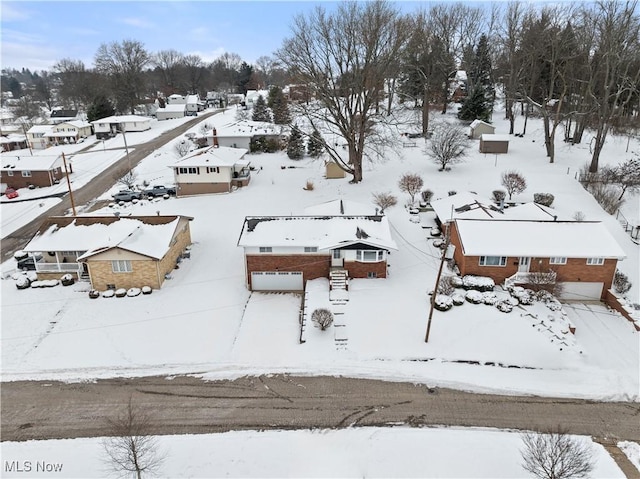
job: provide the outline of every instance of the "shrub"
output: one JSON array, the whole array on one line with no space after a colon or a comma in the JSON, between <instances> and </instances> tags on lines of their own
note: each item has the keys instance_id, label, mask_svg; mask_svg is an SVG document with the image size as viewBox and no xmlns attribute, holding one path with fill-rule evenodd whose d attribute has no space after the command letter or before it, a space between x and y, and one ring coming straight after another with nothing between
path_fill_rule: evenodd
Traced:
<instances>
[{"instance_id":1,"label":"shrub","mask_svg":"<svg viewBox=\"0 0 640 479\"><path fill-rule=\"evenodd\" d=\"M502 190L493 190L492 194L492 198L496 203L500 203L505 200L506 196L506 191Z\"/></svg>"},{"instance_id":2,"label":"shrub","mask_svg":"<svg viewBox=\"0 0 640 479\"><path fill-rule=\"evenodd\" d=\"M632 284L629 280L628 276L620 271L616 270L613 282L613 286L615 291L620 294L624 294L628 292L631 288Z\"/></svg>"},{"instance_id":3,"label":"shrub","mask_svg":"<svg viewBox=\"0 0 640 479\"><path fill-rule=\"evenodd\" d=\"M493 305L497 303L497 297L495 293L489 291L487 292L482 293L482 302L487 305Z\"/></svg>"},{"instance_id":4,"label":"shrub","mask_svg":"<svg viewBox=\"0 0 640 479\"><path fill-rule=\"evenodd\" d=\"M448 191L448 196L453 196L457 194L457 191L453 190L449 190L451 191Z\"/></svg>"},{"instance_id":5,"label":"shrub","mask_svg":"<svg viewBox=\"0 0 640 479\"><path fill-rule=\"evenodd\" d=\"M511 170L512 171L507 171L502 174L502 184L505 188L509 196L509 200L513 199L512 198L513 194L519 194L523 192L526 188L527 184L525 179L523 175L517 171Z\"/></svg>"},{"instance_id":6,"label":"shrub","mask_svg":"<svg viewBox=\"0 0 640 479\"><path fill-rule=\"evenodd\" d=\"M380 213L384 213L386 209L396 205L397 203L397 198L390 193L373 193L373 203L380 208Z\"/></svg>"},{"instance_id":7,"label":"shrub","mask_svg":"<svg viewBox=\"0 0 640 479\"><path fill-rule=\"evenodd\" d=\"M323 331L327 329L333 322L333 314L328 309L321 308L314 310L311 316L311 320L315 323L316 327L318 327Z\"/></svg>"},{"instance_id":8,"label":"shrub","mask_svg":"<svg viewBox=\"0 0 640 479\"><path fill-rule=\"evenodd\" d=\"M409 194L411 199L411 204L415 203L415 196L421 189L423 185L423 181L421 177L417 174L404 174L400 179L398 184L401 191Z\"/></svg>"},{"instance_id":9,"label":"shrub","mask_svg":"<svg viewBox=\"0 0 640 479\"><path fill-rule=\"evenodd\" d=\"M605 211L610 214L615 214L625 201L620 199L617 190L611 185L600 183L595 183L588 187L588 190Z\"/></svg>"},{"instance_id":10,"label":"shrub","mask_svg":"<svg viewBox=\"0 0 640 479\"><path fill-rule=\"evenodd\" d=\"M311 180L307 180L306 183L305 187L302 189L309 191L313 191L314 189L314 184Z\"/></svg>"},{"instance_id":11,"label":"shrub","mask_svg":"<svg viewBox=\"0 0 640 479\"><path fill-rule=\"evenodd\" d=\"M21 276L16 279L16 288L20 290L29 288L31 284L31 280L26 276Z\"/></svg>"},{"instance_id":12,"label":"shrub","mask_svg":"<svg viewBox=\"0 0 640 479\"><path fill-rule=\"evenodd\" d=\"M505 300L496 303L496 308L500 311L505 313L509 313L513 310L513 306L509 301Z\"/></svg>"},{"instance_id":13,"label":"shrub","mask_svg":"<svg viewBox=\"0 0 640 479\"><path fill-rule=\"evenodd\" d=\"M469 302L473 304L479 304L484 301L483 300L482 293L478 292L480 291L470 290L472 291L468 291L465 295L465 299Z\"/></svg>"},{"instance_id":14,"label":"shrub","mask_svg":"<svg viewBox=\"0 0 640 479\"><path fill-rule=\"evenodd\" d=\"M549 193L534 193L533 198L534 198L534 202L543 206L550 207L554 200L554 195Z\"/></svg>"},{"instance_id":15,"label":"shrub","mask_svg":"<svg viewBox=\"0 0 640 479\"><path fill-rule=\"evenodd\" d=\"M65 286L73 285L75 281L74 277L70 274L66 274L62 276L60 280L62 285Z\"/></svg>"},{"instance_id":16,"label":"shrub","mask_svg":"<svg viewBox=\"0 0 640 479\"><path fill-rule=\"evenodd\" d=\"M429 189L426 189L422 191L421 194L422 201L429 204L433 196L433 191Z\"/></svg>"},{"instance_id":17,"label":"shrub","mask_svg":"<svg viewBox=\"0 0 640 479\"><path fill-rule=\"evenodd\" d=\"M576 211L573 215L573 219L578 222L580 222L585 221L586 217L586 215L581 211Z\"/></svg>"},{"instance_id":18,"label":"shrub","mask_svg":"<svg viewBox=\"0 0 640 479\"><path fill-rule=\"evenodd\" d=\"M446 295L450 295L454 292L455 288L453 285L451 276L443 276L440 280L440 282L438 286L438 293Z\"/></svg>"},{"instance_id":19,"label":"shrub","mask_svg":"<svg viewBox=\"0 0 640 479\"><path fill-rule=\"evenodd\" d=\"M464 289L471 290L476 290L482 292L493 291L495 284L493 279L486 277L470 275L465 275L462 279L462 285Z\"/></svg>"},{"instance_id":20,"label":"shrub","mask_svg":"<svg viewBox=\"0 0 640 479\"><path fill-rule=\"evenodd\" d=\"M88 294L91 299L95 299L99 297L100 297L100 292L92 289L93 290L90 290Z\"/></svg>"},{"instance_id":21,"label":"shrub","mask_svg":"<svg viewBox=\"0 0 640 479\"><path fill-rule=\"evenodd\" d=\"M447 295L443 294L436 294L434 301L434 308L440 311L447 311L453 307L453 301L451 297Z\"/></svg>"},{"instance_id":22,"label":"shrub","mask_svg":"<svg viewBox=\"0 0 640 479\"><path fill-rule=\"evenodd\" d=\"M461 294L457 293L451 296L453 303L453 305L458 306L462 305L465 301L465 297Z\"/></svg>"}]
</instances>

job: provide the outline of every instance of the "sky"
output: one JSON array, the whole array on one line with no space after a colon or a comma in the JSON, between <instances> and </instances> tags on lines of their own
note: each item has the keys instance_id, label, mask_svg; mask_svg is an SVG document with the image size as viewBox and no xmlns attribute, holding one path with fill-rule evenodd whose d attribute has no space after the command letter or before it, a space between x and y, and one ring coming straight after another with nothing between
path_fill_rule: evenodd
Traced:
<instances>
[{"instance_id":1,"label":"sky","mask_svg":"<svg viewBox=\"0 0 640 479\"><path fill-rule=\"evenodd\" d=\"M211 62L225 52L239 54L244 61L252 64L261 56L272 56L289 35L292 21L297 14L307 14L320 4L329 9L335 6L335 2L291 1L140 1L136 2L122 1L0 1L1 30L1 68L26 68L37 71L50 68L58 61L64 58L84 61L86 67L92 67L95 54L101 44L121 41L127 39L140 41L150 53L171 49L186 54L197 54L206 62Z\"/></svg>"}]
</instances>

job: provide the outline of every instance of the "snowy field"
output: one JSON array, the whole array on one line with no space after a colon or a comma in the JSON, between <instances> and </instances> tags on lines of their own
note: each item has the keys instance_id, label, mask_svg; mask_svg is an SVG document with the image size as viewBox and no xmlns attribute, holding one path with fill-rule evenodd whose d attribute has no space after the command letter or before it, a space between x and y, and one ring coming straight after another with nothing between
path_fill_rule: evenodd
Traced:
<instances>
[{"instance_id":1,"label":"snowy field","mask_svg":"<svg viewBox=\"0 0 640 479\"><path fill-rule=\"evenodd\" d=\"M521 437L519 433L483 428L438 428L418 429L395 427L391 428L360 428L340 430L284 431L241 431L207 435L162 436L158 438L158 450L166 457L157 476L180 478L215 477L318 477L371 477L507 478L530 477L521 467ZM1 442L0 447L4 463L3 477L51 477L82 478L105 477L110 472L100 438L15 442ZM626 477L603 447L586 437L576 437L591 447L595 466L589 477L613 479ZM6 471L6 463L22 466L23 472ZM43 474L42 469L48 468L52 471L58 469L58 473Z\"/></svg>"},{"instance_id":2,"label":"snowy field","mask_svg":"<svg viewBox=\"0 0 640 479\"><path fill-rule=\"evenodd\" d=\"M589 220L602 220L628 255L618 266L634 283L628 299L640 303L638 248L616 219L605 213L574 177L589 157L588 144L570 146L558 140L556 164L549 164L545 156L541 130L530 120L526 138L512 137L508 155L480 155L475 142L466 161L443 173L427 159L421 147L403 149L403 155L365 166L363 183L350 185L348 179L326 180L321 162L289 160L284 153L247 155L255 169L249 186L227 194L153 200L102 209L101 214L181 214L195 217L191 225L193 244L191 255L159 290L148 296L88 299L88 284L18 291L11 279L2 280L2 380L37 379L84 380L101 377L188 373L217 378L269 372L340 375L410 381L477 391L619 400L639 400L639 336L628 321L600 304L570 304L558 312L538 304L505 314L490 306L465 304L447 312L434 312L429 344L424 343L430 290L434 287L440 253L428 238L428 230L413 222L403 205L409 197L398 190L397 179L406 172L419 173L438 199L451 191L473 191L488 198L500 185L500 174L509 168L521 171L528 181L527 190L513 200L531 201L535 192L548 192L556 196L553 206L560 217L571 217L578 210ZM391 254L389 279L351 281L350 301L341 309L343 326L322 332L308 325L303 344L299 344L299 295L250 293L246 290L242 249L236 246L245 215L301 215L305 208L338 199L371 205L371 193L389 191L398 196L400 204L386 211L399 249ZM148 156L136 169L139 179L159 184L173 183L169 165L177 159L172 143ZM621 161L640 149L634 140L626 155L626 138L609 139L601 161ZM638 196L629 196L624 208L627 218L638 217ZM221 125L234 120L235 110L204 120L211 125ZM321 284L309 299L316 304L327 303L328 297ZM2 266L4 279L15 265L10 260ZM506 131L506 124L495 115L498 134ZM303 189L308 180L315 184L312 192ZM568 333L569 324L576 327L576 335Z\"/></svg>"}]
</instances>

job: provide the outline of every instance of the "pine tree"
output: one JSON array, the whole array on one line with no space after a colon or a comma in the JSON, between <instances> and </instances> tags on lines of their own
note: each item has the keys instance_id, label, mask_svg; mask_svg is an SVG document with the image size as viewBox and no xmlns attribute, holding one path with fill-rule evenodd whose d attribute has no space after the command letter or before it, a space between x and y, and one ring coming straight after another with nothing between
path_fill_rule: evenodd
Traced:
<instances>
[{"instance_id":1,"label":"pine tree","mask_svg":"<svg viewBox=\"0 0 640 479\"><path fill-rule=\"evenodd\" d=\"M115 109L112 104L109 100L105 95L98 95L94 100L89 106L87 110L87 118L89 122L104 118L111 116L115 114Z\"/></svg>"},{"instance_id":2,"label":"pine tree","mask_svg":"<svg viewBox=\"0 0 640 479\"><path fill-rule=\"evenodd\" d=\"M271 122L271 115L266 104L266 102L263 96L259 95L253 107L252 120L254 121Z\"/></svg>"},{"instance_id":3,"label":"pine tree","mask_svg":"<svg viewBox=\"0 0 640 479\"><path fill-rule=\"evenodd\" d=\"M298 127L294 126L293 125L287 148L287 155L290 159L297 160L302 159L304 155L305 148L304 141L302 134Z\"/></svg>"},{"instance_id":4,"label":"pine tree","mask_svg":"<svg viewBox=\"0 0 640 479\"><path fill-rule=\"evenodd\" d=\"M492 81L492 66L489 51L489 47L488 38L483 34L480 38L473 58L468 76L470 91L469 95L463 104L457 118L463 120L468 120L481 119L485 121L489 121L493 108L494 95L495 91Z\"/></svg>"},{"instance_id":5,"label":"pine tree","mask_svg":"<svg viewBox=\"0 0 640 479\"><path fill-rule=\"evenodd\" d=\"M267 105L272 109L273 115L273 120L275 124L286 125L290 123L291 121L288 104L288 100L279 87L274 86L269 89L269 97Z\"/></svg>"},{"instance_id":6,"label":"pine tree","mask_svg":"<svg viewBox=\"0 0 640 479\"><path fill-rule=\"evenodd\" d=\"M316 158L322 154L324 150L324 147L321 134L318 130L314 129L312 134L308 141L307 148L307 152L312 158Z\"/></svg>"}]
</instances>

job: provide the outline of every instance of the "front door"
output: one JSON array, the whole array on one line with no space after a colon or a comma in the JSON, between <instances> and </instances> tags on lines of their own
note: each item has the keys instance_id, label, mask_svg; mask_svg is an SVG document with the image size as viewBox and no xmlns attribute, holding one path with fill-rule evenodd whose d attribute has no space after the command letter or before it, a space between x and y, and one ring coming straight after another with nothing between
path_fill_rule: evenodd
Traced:
<instances>
[{"instance_id":1,"label":"front door","mask_svg":"<svg viewBox=\"0 0 640 479\"><path fill-rule=\"evenodd\" d=\"M518 272L521 272L525 273L529 272L530 266L530 257L520 257L519 260L518 268Z\"/></svg>"},{"instance_id":2,"label":"front door","mask_svg":"<svg viewBox=\"0 0 640 479\"><path fill-rule=\"evenodd\" d=\"M332 267L343 267L344 264L342 256L341 250L335 249L337 250L333 250L332 255L332 264L331 262Z\"/></svg>"}]
</instances>

